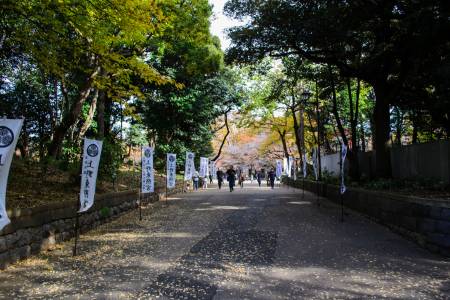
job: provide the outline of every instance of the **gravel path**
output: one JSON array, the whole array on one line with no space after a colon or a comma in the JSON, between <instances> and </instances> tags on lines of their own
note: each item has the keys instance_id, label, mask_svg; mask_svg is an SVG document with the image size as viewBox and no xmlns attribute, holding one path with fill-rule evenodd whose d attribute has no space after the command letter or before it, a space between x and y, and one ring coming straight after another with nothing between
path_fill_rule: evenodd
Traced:
<instances>
[{"instance_id":1,"label":"gravel path","mask_svg":"<svg viewBox=\"0 0 450 300\"><path fill-rule=\"evenodd\" d=\"M356 215L347 215L344 224L339 221L339 209L323 199L319 208L314 195L306 193L304 199L300 190L281 188L271 190L248 184L243 190L239 188L233 193L213 188L193 193L174 196L166 203L160 203L143 210L143 220L139 222L137 212L132 212L81 237L78 257L72 258L71 253L73 242L62 244L58 249L20 263L0 272L0 299L308 299L450 299L450 260L431 254L383 227Z\"/></svg>"}]
</instances>

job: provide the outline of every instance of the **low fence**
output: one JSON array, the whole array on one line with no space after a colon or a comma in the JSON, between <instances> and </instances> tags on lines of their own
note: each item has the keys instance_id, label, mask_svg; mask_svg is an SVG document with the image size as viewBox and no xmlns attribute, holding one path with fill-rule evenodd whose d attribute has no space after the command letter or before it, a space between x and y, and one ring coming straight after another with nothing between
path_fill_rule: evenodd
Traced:
<instances>
[{"instance_id":1,"label":"low fence","mask_svg":"<svg viewBox=\"0 0 450 300\"><path fill-rule=\"evenodd\" d=\"M3 269L12 263L38 253L44 251L54 248L56 244L74 237L75 231L74 227L77 209L77 203L74 201L63 201L27 209L16 209L8 211L11 221L0 233L0 269ZM84 233L104 223L109 222L123 213L137 208L138 191L127 191L125 192L113 193L96 196L94 206L87 212L80 215L79 219L80 233ZM159 201L164 195L164 189L159 189L154 193L141 195L141 200L143 204ZM169 190L168 194L175 194L183 191L183 183L178 183L175 189Z\"/></svg>"},{"instance_id":2,"label":"low fence","mask_svg":"<svg viewBox=\"0 0 450 300\"><path fill-rule=\"evenodd\" d=\"M434 252L450 257L450 205L449 203L414 197L376 191L371 191L360 189L348 188L344 196L344 205L349 208L355 211L363 214L378 222L387 226L397 232L410 238L422 246ZM312 181L305 181L305 190L315 193L319 192L320 196L324 197L340 205L340 194L338 186ZM295 181L284 177L284 182L290 185L298 188L302 188L302 180Z\"/></svg>"}]
</instances>

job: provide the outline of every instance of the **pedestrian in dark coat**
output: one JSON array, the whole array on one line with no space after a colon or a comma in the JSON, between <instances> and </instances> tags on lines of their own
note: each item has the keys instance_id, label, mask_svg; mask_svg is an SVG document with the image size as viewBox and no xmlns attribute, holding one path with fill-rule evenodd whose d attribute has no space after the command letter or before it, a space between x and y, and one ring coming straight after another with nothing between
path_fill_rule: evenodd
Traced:
<instances>
[{"instance_id":1,"label":"pedestrian in dark coat","mask_svg":"<svg viewBox=\"0 0 450 300\"><path fill-rule=\"evenodd\" d=\"M274 189L275 180L276 176L275 171L272 169L271 169L268 174L269 179L271 188Z\"/></svg>"},{"instance_id":2,"label":"pedestrian in dark coat","mask_svg":"<svg viewBox=\"0 0 450 300\"><path fill-rule=\"evenodd\" d=\"M234 189L236 177L236 172L233 167L232 165L227 171L227 180L229 184L230 191L231 193Z\"/></svg>"}]
</instances>

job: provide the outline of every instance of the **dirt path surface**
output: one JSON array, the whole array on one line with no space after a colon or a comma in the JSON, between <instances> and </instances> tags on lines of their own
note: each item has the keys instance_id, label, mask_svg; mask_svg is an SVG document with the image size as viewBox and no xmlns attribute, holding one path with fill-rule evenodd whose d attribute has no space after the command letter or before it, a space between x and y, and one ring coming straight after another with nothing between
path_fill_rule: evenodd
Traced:
<instances>
[{"instance_id":1,"label":"dirt path surface","mask_svg":"<svg viewBox=\"0 0 450 300\"><path fill-rule=\"evenodd\" d=\"M65 243L58 249L20 263L0 272L0 299L308 299L450 299L450 260L429 253L387 229L351 213L342 224L339 219L340 209L323 199L319 208L316 197L308 193L303 198L300 190L283 188L269 189L247 184L231 193L225 189L220 191L213 187L207 190L171 197L167 204L160 203L143 210L143 220L139 221L137 212L132 212L81 237L78 256L73 258L71 254L73 242Z\"/></svg>"}]
</instances>

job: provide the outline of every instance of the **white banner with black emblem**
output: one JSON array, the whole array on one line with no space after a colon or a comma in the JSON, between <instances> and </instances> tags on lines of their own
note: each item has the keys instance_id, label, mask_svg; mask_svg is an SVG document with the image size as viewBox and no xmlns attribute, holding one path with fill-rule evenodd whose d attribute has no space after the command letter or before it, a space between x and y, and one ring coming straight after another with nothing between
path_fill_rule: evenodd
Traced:
<instances>
[{"instance_id":1,"label":"white banner with black emblem","mask_svg":"<svg viewBox=\"0 0 450 300\"><path fill-rule=\"evenodd\" d=\"M212 178L215 179L216 179L217 176L216 175L217 170L216 169L216 165L214 161L210 161L209 166L210 166L209 173L211 176L212 174Z\"/></svg>"},{"instance_id":2,"label":"white banner with black emblem","mask_svg":"<svg viewBox=\"0 0 450 300\"><path fill-rule=\"evenodd\" d=\"M288 177L291 178L293 174L292 174L293 172L292 171L294 164L294 158L291 156L289 156L288 161Z\"/></svg>"},{"instance_id":3,"label":"white banner with black emblem","mask_svg":"<svg viewBox=\"0 0 450 300\"><path fill-rule=\"evenodd\" d=\"M306 154L303 154L303 177L306 178L307 176L307 161Z\"/></svg>"},{"instance_id":4,"label":"white banner with black emblem","mask_svg":"<svg viewBox=\"0 0 450 300\"><path fill-rule=\"evenodd\" d=\"M187 180L192 180L192 177L195 171L195 166L194 162L195 154L191 152L186 152L185 169L185 171L184 180L189 181Z\"/></svg>"},{"instance_id":5,"label":"white banner with black emblem","mask_svg":"<svg viewBox=\"0 0 450 300\"><path fill-rule=\"evenodd\" d=\"M176 184L176 154L168 153L167 156L167 188L171 189L175 188Z\"/></svg>"},{"instance_id":6,"label":"white banner with black emblem","mask_svg":"<svg viewBox=\"0 0 450 300\"><path fill-rule=\"evenodd\" d=\"M80 206L79 213L84 212L88 210L94 204L94 200L96 187L96 182L98 170L102 148L102 141L86 139L85 137L84 142L83 154L82 171L81 181L80 200Z\"/></svg>"},{"instance_id":7,"label":"white banner with black emblem","mask_svg":"<svg viewBox=\"0 0 450 300\"><path fill-rule=\"evenodd\" d=\"M200 157L200 163L199 176L203 178L207 177L208 173L208 158L202 157Z\"/></svg>"},{"instance_id":8,"label":"white banner with black emblem","mask_svg":"<svg viewBox=\"0 0 450 300\"><path fill-rule=\"evenodd\" d=\"M283 172L286 174L284 175L288 175L288 159L289 158L285 157L283 159Z\"/></svg>"},{"instance_id":9,"label":"white banner with black emblem","mask_svg":"<svg viewBox=\"0 0 450 300\"><path fill-rule=\"evenodd\" d=\"M7 215L6 208L6 194L8 177L11 164L13 156L23 123L23 119L0 119L0 230L2 230L6 225L10 223L10 220Z\"/></svg>"},{"instance_id":10,"label":"white banner with black emblem","mask_svg":"<svg viewBox=\"0 0 450 300\"><path fill-rule=\"evenodd\" d=\"M346 145L342 143L341 146L341 164L340 168L341 176L341 185L340 190L341 194L344 194L346 190L346 187L344 181L345 175L344 171L345 161L347 153L347 147Z\"/></svg>"},{"instance_id":11,"label":"white banner with black emblem","mask_svg":"<svg viewBox=\"0 0 450 300\"><path fill-rule=\"evenodd\" d=\"M279 160L277 160L276 163L276 177L279 178L281 177L282 173L282 162Z\"/></svg>"},{"instance_id":12,"label":"white banner with black emblem","mask_svg":"<svg viewBox=\"0 0 450 300\"><path fill-rule=\"evenodd\" d=\"M154 191L154 176L153 163L154 151L152 147L147 146L143 146L142 149L142 159L141 164L142 168L141 181L141 193L153 193Z\"/></svg>"}]
</instances>

